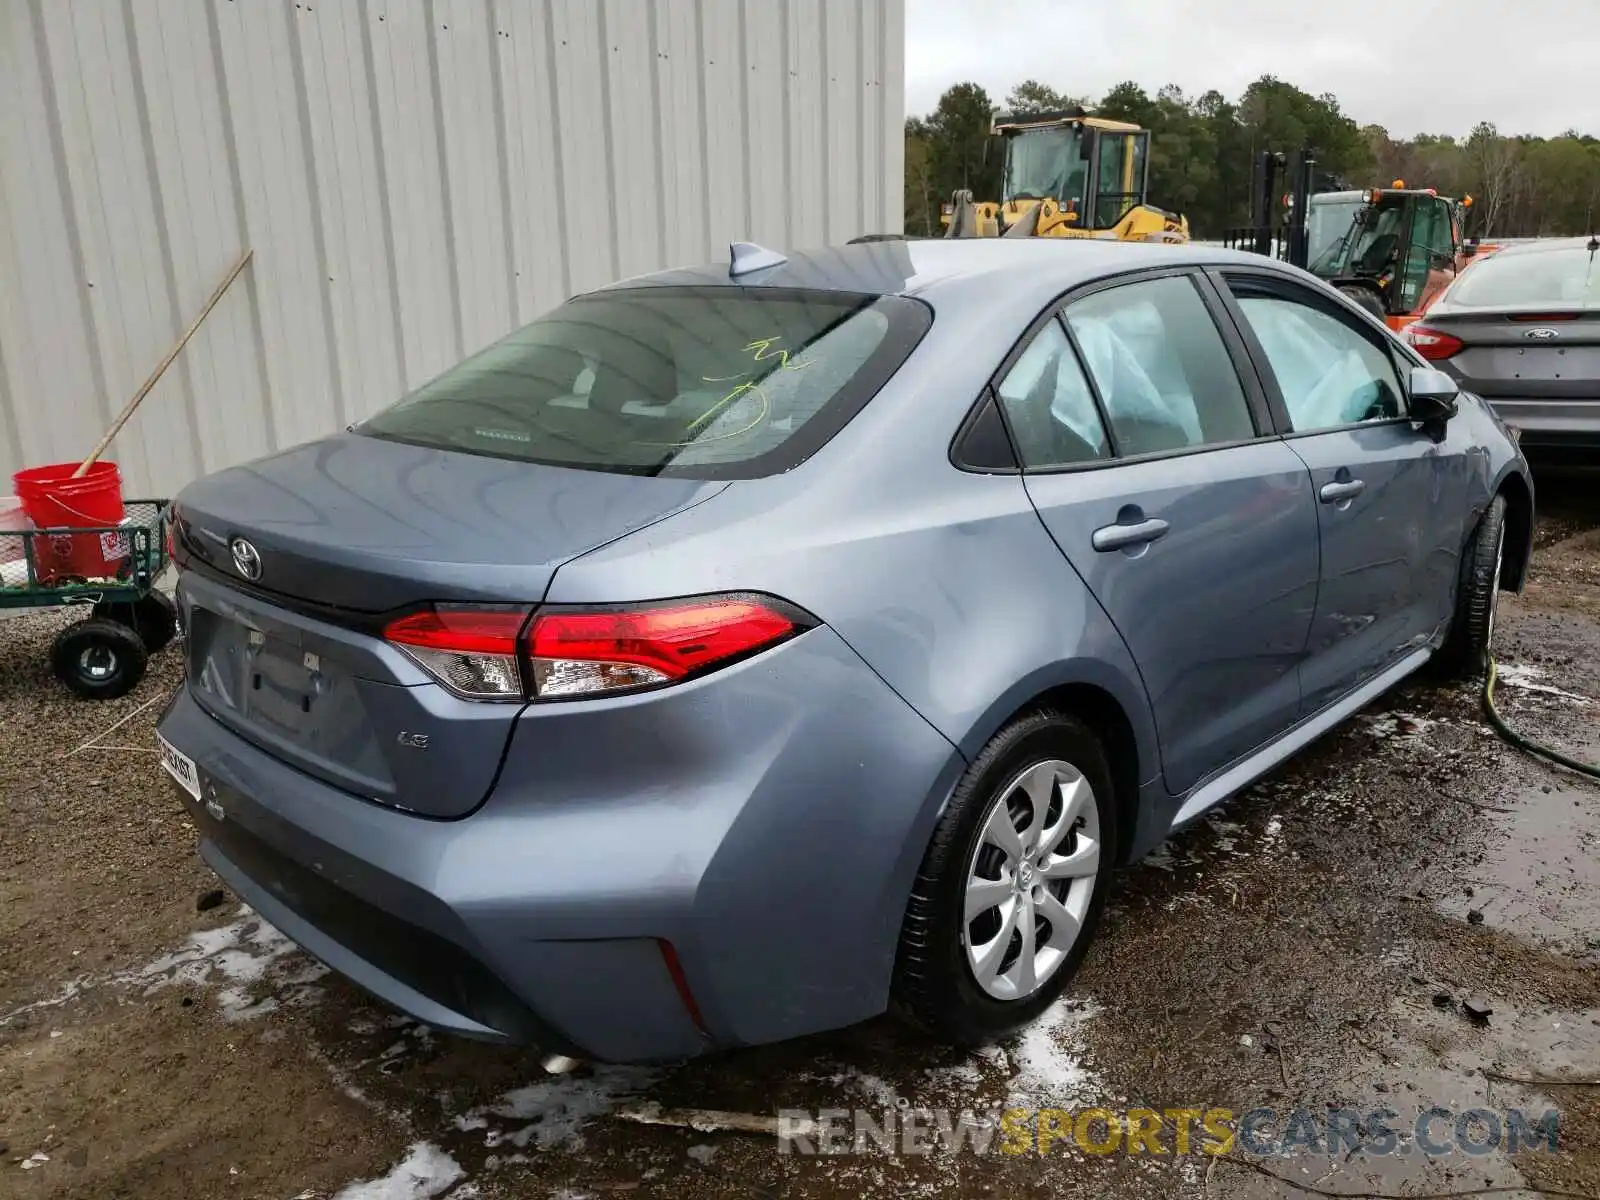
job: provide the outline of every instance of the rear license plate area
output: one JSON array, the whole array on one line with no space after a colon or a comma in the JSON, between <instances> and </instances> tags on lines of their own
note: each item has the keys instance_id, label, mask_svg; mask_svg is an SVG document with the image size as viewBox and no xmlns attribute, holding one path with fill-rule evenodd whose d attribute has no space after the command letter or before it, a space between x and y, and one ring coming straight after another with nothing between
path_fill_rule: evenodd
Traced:
<instances>
[{"instance_id":1,"label":"rear license plate area","mask_svg":"<svg viewBox=\"0 0 1600 1200\"><path fill-rule=\"evenodd\" d=\"M238 615L224 615L196 605L191 614L190 653L190 681L211 700L249 724L299 743L315 743L318 729L341 693L349 690L349 679L340 667L319 651L308 650L293 629L259 627Z\"/></svg>"}]
</instances>

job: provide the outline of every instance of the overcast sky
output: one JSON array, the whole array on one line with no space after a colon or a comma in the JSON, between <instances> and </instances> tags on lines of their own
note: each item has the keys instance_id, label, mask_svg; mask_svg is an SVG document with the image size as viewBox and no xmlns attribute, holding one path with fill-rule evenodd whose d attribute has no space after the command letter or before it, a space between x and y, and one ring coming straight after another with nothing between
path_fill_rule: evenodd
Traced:
<instances>
[{"instance_id":1,"label":"overcast sky","mask_svg":"<svg viewBox=\"0 0 1600 1200\"><path fill-rule=\"evenodd\" d=\"M962 80L976 81L999 103L1014 84L1031 76L1066 93L1097 98L1118 81L1134 79L1152 93L1170 81L1194 96L1214 87L1232 99L1261 74L1271 73L1314 94L1333 92L1357 122L1382 124L1396 137L1424 131L1464 135L1478 120L1493 120L1503 133L1555 135L1572 126L1600 137L1600 0L1178 0L1046 0L1042 3L988 0L906 0L907 113L931 111L945 87Z\"/></svg>"}]
</instances>

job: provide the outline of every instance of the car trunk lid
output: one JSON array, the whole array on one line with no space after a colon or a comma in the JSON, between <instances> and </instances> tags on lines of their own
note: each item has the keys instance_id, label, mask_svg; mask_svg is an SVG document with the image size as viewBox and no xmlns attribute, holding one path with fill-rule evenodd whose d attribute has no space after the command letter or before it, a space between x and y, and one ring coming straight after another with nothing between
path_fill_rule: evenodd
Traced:
<instances>
[{"instance_id":1,"label":"car trunk lid","mask_svg":"<svg viewBox=\"0 0 1600 1200\"><path fill-rule=\"evenodd\" d=\"M381 635L389 614L435 600L537 605L560 564L699 502L728 486L724 483L634 476L512 462L345 434L201 480L179 495L181 584L190 689L216 720L293 767L364 798L430 816L453 817L473 810L491 787L521 702L468 700L451 693ZM253 546L260 578L246 579L232 553L238 538Z\"/></svg>"},{"instance_id":2,"label":"car trunk lid","mask_svg":"<svg viewBox=\"0 0 1600 1200\"><path fill-rule=\"evenodd\" d=\"M1589 399L1600 397L1600 310L1434 311L1421 320L1426 327L1461 340L1463 349L1446 361L1465 389L1486 398Z\"/></svg>"}]
</instances>

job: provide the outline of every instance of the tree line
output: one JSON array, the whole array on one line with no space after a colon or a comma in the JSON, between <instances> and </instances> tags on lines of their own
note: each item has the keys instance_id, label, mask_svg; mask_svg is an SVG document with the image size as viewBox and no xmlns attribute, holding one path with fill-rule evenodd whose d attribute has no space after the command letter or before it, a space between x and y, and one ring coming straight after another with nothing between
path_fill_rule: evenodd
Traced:
<instances>
[{"instance_id":1,"label":"tree line","mask_svg":"<svg viewBox=\"0 0 1600 1200\"><path fill-rule=\"evenodd\" d=\"M999 199L1003 150L988 136L994 112L1023 117L1080 105L1095 115L1137 123L1150 131L1149 202L1187 216L1194 237L1215 238L1250 221L1251 175L1259 151L1293 152L1309 145L1316 149L1321 171L1351 187L1385 186L1397 179L1453 197L1473 196L1467 231L1478 237L1522 237L1591 233L1600 219L1600 138L1570 130L1556 138L1502 134L1492 122L1478 123L1466 138L1426 134L1399 140L1377 125L1363 125L1344 112L1333 94L1315 96L1269 74L1252 83L1235 102L1213 89L1193 98L1171 84L1151 96L1136 82L1119 83L1096 102L1061 92L1033 79L1016 86L997 107L982 87L966 81L946 89L933 112L906 121L905 228L909 234L940 234L939 208L958 188L970 188L976 199Z\"/></svg>"}]
</instances>

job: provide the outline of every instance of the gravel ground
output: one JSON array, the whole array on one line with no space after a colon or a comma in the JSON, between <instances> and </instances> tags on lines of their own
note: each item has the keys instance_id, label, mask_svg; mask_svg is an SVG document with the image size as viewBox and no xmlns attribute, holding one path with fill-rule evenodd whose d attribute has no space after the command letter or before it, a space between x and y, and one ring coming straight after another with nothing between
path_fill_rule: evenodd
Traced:
<instances>
[{"instance_id":1,"label":"gravel ground","mask_svg":"<svg viewBox=\"0 0 1600 1200\"><path fill-rule=\"evenodd\" d=\"M1487 1076L1600 1078L1600 788L1508 749L1484 724L1474 696L1418 680L1386 699L1121 875L1105 929L1067 1000L1024 1036L980 1055L953 1054L886 1020L826 1037L659 1069L603 1068L547 1079L532 1056L430 1034L328 974L225 894L193 854L193 829L159 775L151 731L162 701L180 681L179 654L162 653L134 695L98 706L73 699L47 674L46 649L61 614L5 621L0 674L0 1197L418 1200L509 1197L954 1195L1245 1198L1296 1195L1540 1194L1600 1197L1600 1088L1518 1084ZM1170 1153L1103 1154L1059 1142L1048 1153L783 1155L772 1137L643 1126L616 1119L617 1107L639 1102L770 1115L778 1109L1054 1108L1277 1110L1325 1113L1329 1106L1392 1110L1406 1135L1421 1109L1559 1110L1558 1151L1420 1154L1407 1135L1391 1154L1305 1148L1287 1157ZM1541 489L1541 536L1532 586L1502 610L1500 708L1518 728L1595 761L1600 751L1600 504L1580 485Z\"/></svg>"}]
</instances>

